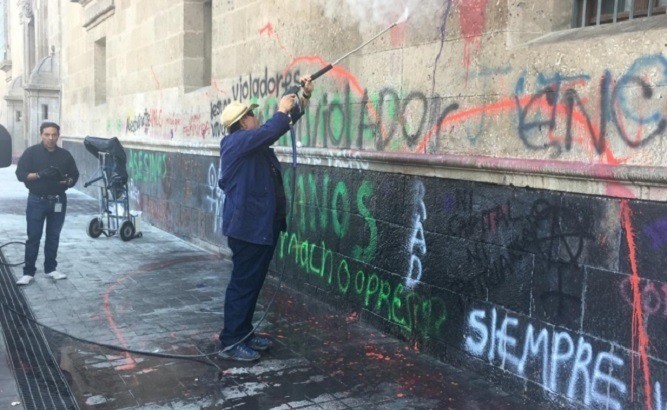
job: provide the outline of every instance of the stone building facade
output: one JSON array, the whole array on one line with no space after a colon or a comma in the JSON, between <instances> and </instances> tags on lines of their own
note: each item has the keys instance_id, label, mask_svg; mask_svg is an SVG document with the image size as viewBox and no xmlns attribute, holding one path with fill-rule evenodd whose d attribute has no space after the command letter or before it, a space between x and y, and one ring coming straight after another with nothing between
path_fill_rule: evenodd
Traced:
<instances>
[{"instance_id":1,"label":"stone building facade","mask_svg":"<svg viewBox=\"0 0 667 410\"><path fill-rule=\"evenodd\" d=\"M202 245L225 250L221 233L223 194L217 187L221 110L234 99L258 103L260 117L271 116L282 93L302 74L315 72L398 20L408 5L409 18L340 63L318 81L307 115L296 126L299 166L291 169L289 139L281 138L276 149L284 163L288 199L295 203L288 230L279 242L274 265L290 285L343 307L442 360L478 369L510 389L547 401L593 407L628 408L665 408L667 375L667 204L666 134L667 118L667 19L664 1L563 0L529 1L447 0L367 2L290 2L282 0L243 1L231 0L84 0L59 2L61 47L56 47L52 67L59 69L61 115L65 146L73 152L86 177L98 167L81 143L84 136L118 137L127 150L131 205L153 224Z\"/></svg>"}]
</instances>

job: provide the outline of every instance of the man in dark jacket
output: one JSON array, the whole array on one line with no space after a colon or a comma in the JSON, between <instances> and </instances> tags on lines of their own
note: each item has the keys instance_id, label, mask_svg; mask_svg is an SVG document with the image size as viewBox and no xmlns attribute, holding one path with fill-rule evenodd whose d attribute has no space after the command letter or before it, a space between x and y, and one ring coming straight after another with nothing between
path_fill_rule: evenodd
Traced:
<instances>
[{"instance_id":1,"label":"man in dark jacket","mask_svg":"<svg viewBox=\"0 0 667 410\"><path fill-rule=\"evenodd\" d=\"M36 262L45 221L46 221L46 236L44 246L45 259L44 264L44 271L46 275L54 280L64 279L68 277L63 273L56 271L57 263L56 259L59 243L59 237L64 223L67 205L67 198L65 191L76 184L79 177L79 173L72 155L64 149L57 146L60 130L59 124L51 122L43 122L40 127L41 143L27 148L18 161L16 172L17 179L24 183L29 192L26 214L28 238L26 242L23 275L17 282L18 285L27 285L31 283L36 272Z\"/></svg>"},{"instance_id":2,"label":"man in dark jacket","mask_svg":"<svg viewBox=\"0 0 667 410\"><path fill-rule=\"evenodd\" d=\"M273 150L269 147L289 130L290 125L300 117L300 110L292 110L299 99L295 93L283 97L279 102L278 111L260 127L259 122L253 111L257 104L246 105L236 101L229 104L222 112L222 123L230 133L222 139L220 151L220 176L219 185L225 194L223 213L223 234L228 237L228 245L232 251L233 271L226 291L224 310L224 327L219 336L222 346L219 357L244 361L252 361L260 358L258 351L267 350L271 345L271 340L253 334L252 320L257 300L269 267L280 232L286 228L286 203L280 164ZM302 108L307 103L313 88L310 77L304 78L303 95L300 99Z\"/></svg>"}]
</instances>

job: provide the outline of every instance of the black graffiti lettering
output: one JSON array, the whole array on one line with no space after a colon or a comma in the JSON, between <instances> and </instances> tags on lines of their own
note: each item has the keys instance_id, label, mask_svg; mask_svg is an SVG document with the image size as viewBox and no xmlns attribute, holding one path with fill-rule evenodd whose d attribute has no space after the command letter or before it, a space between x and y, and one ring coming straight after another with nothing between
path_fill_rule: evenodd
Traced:
<instances>
[{"instance_id":1,"label":"black graffiti lettering","mask_svg":"<svg viewBox=\"0 0 667 410\"><path fill-rule=\"evenodd\" d=\"M378 128L384 131L376 135L375 148L380 151L383 151L391 141L396 131L395 123L392 120L388 129L386 126L386 122L384 118L385 111L390 109L386 107L387 97L391 101L393 105L391 108L396 112L400 106L400 99L398 93L394 90L386 88L380 91L379 96L377 112L378 122Z\"/></svg>"},{"instance_id":2,"label":"black graffiti lettering","mask_svg":"<svg viewBox=\"0 0 667 410\"><path fill-rule=\"evenodd\" d=\"M653 88L641 78L633 76L624 76L617 84L612 95L612 115L613 121L622 139L629 147L636 148L644 146L651 141L657 136L663 134L667 126L664 116L658 123L655 129L642 138L635 139L631 139L624 128L622 121L618 114L618 109L615 108L619 98L619 93L630 84L635 83L641 87L642 91L642 97L647 100L650 100L653 96Z\"/></svg>"},{"instance_id":3,"label":"black graffiti lettering","mask_svg":"<svg viewBox=\"0 0 667 410\"><path fill-rule=\"evenodd\" d=\"M567 115L566 120L566 127L565 148L568 152L572 146L572 123L575 105L584 117L586 122L586 127L592 139L593 139L595 148L598 154L604 153L606 147L605 140L605 133L606 121L601 115L600 123L601 121L599 135L595 134L590 117L587 112L580 98L574 89L568 89L565 93L565 103Z\"/></svg>"},{"instance_id":4,"label":"black graffiti lettering","mask_svg":"<svg viewBox=\"0 0 667 410\"><path fill-rule=\"evenodd\" d=\"M361 108L359 111L360 116L358 125L357 134L357 147L362 148L363 146L364 137L367 131L371 132L374 141L377 137L378 131L378 127L377 122L366 122L366 118L368 115L367 105L370 104L367 91L365 90L360 104Z\"/></svg>"},{"instance_id":5,"label":"black graffiti lettering","mask_svg":"<svg viewBox=\"0 0 667 410\"><path fill-rule=\"evenodd\" d=\"M426 97L424 94L417 92L411 92L403 102L403 106L401 112L401 116L400 120L402 128L403 137L409 147L413 147L418 142L420 137L422 137L422 132L428 116L428 102ZM413 133L410 133L407 126L406 113L407 110L416 111L419 117L418 126ZM413 102L417 102L418 106L419 107L413 108Z\"/></svg>"},{"instance_id":6,"label":"black graffiti lettering","mask_svg":"<svg viewBox=\"0 0 667 410\"><path fill-rule=\"evenodd\" d=\"M553 101L557 95L557 91L551 86L544 89L531 97L530 101L523 107L520 102L518 97L515 97L517 107L518 119L519 123L518 130L519 136L526 147L538 150L544 149L555 146L560 154L560 147L557 142L553 141L541 144L533 143L529 134L532 130L537 129L541 132L543 127L548 127L549 131L553 131L556 125L555 114L553 110L551 116L548 120L528 122L526 119L532 106L544 97L549 105L554 105Z\"/></svg>"},{"instance_id":7,"label":"black graffiti lettering","mask_svg":"<svg viewBox=\"0 0 667 410\"><path fill-rule=\"evenodd\" d=\"M488 234L493 235L499 226L500 225L508 226L512 223L513 219L511 215L511 205L508 200L506 204L498 205L490 209L484 210L481 215L482 232Z\"/></svg>"},{"instance_id":8,"label":"black graffiti lettering","mask_svg":"<svg viewBox=\"0 0 667 410\"><path fill-rule=\"evenodd\" d=\"M222 100L219 100L215 103L211 102L210 117L211 120L215 119L217 116L221 115L222 111L223 104Z\"/></svg>"}]
</instances>

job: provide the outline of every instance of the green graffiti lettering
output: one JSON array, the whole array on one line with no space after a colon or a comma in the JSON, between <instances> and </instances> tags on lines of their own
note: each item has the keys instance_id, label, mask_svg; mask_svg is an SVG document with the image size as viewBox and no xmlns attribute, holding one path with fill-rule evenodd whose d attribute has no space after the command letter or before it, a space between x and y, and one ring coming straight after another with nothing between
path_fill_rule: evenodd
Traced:
<instances>
[{"instance_id":1,"label":"green graffiti lettering","mask_svg":"<svg viewBox=\"0 0 667 410\"><path fill-rule=\"evenodd\" d=\"M398 312L401 308L403 304L402 299L401 301L400 295L403 294L404 289L402 285L398 284L394 290L392 298L391 307L390 319L391 321L405 327L406 322L404 318L399 317Z\"/></svg>"},{"instance_id":2,"label":"green graffiti lettering","mask_svg":"<svg viewBox=\"0 0 667 410\"><path fill-rule=\"evenodd\" d=\"M373 122L366 122L366 117L369 111L369 107L376 111L377 106L376 108L369 99L367 91L364 91L364 94L361 100L361 109L359 110L360 116L358 124L358 145L363 147L363 141L373 142L375 140L377 132L377 121ZM380 138L382 137L380 134Z\"/></svg>"},{"instance_id":3,"label":"green graffiti lettering","mask_svg":"<svg viewBox=\"0 0 667 410\"><path fill-rule=\"evenodd\" d=\"M445 305L443 301L439 298L431 297L431 310L430 323L433 323L428 333L438 336L442 333L443 326L447 319L447 310ZM436 305L441 309L437 309L432 306Z\"/></svg>"},{"instance_id":4,"label":"green graffiti lettering","mask_svg":"<svg viewBox=\"0 0 667 410\"><path fill-rule=\"evenodd\" d=\"M323 208L324 203L320 204L318 193L318 185L314 174L308 174L309 199L308 197L309 209L312 207L319 211ZM310 212L309 225L311 232L317 232L317 221L316 212ZM324 191L323 195L326 195L326 191Z\"/></svg>"},{"instance_id":5,"label":"green graffiti lettering","mask_svg":"<svg viewBox=\"0 0 667 410\"><path fill-rule=\"evenodd\" d=\"M328 203L329 185L329 176L325 174L322 184L322 188L323 192L322 201L323 206ZM327 228L328 224L328 213L326 209L322 209L320 212L320 227L323 231Z\"/></svg>"},{"instance_id":6,"label":"green graffiti lettering","mask_svg":"<svg viewBox=\"0 0 667 410\"><path fill-rule=\"evenodd\" d=\"M302 175L299 175L297 179L297 202L299 206L299 211L298 213L299 217L298 228L298 232L302 233L306 233L306 219L305 221L306 213L306 195L304 185L304 180Z\"/></svg>"},{"instance_id":7,"label":"green graffiti lettering","mask_svg":"<svg viewBox=\"0 0 667 410\"><path fill-rule=\"evenodd\" d=\"M307 271L309 261L309 257L308 253L309 249L309 245L308 241L304 241L301 245L300 250L300 265L303 269Z\"/></svg>"},{"instance_id":8,"label":"green graffiti lettering","mask_svg":"<svg viewBox=\"0 0 667 410\"><path fill-rule=\"evenodd\" d=\"M415 296L414 292L407 293L405 304L407 312L405 319L406 319L405 328L409 330L410 332L414 332L416 330L413 326L415 322L416 311L415 306L417 305L411 301Z\"/></svg>"},{"instance_id":9,"label":"green graffiti lettering","mask_svg":"<svg viewBox=\"0 0 667 410\"><path fill-rule=\"evenodd\" d=\"M429 329L430 320L432 311L431 300L427 298L427 300L420 301L415 304L415 314L414 319L415 327L419 329L421 334L427 334Z\"/></svg>"},{"instance_id":10,"label":"green graffiti lettering","mask_svg":"<svg viewBox=\"0 0 667 410\"><path fill-rule=\"evenodd\" d=\"M364 305L369 306L371 294L372 295L376 294L380 286L380 280L376 274L371 274L369 278L367 283L364 301Z\"/></svg>"},{"instance_id":11,"label":"green graffiti lettering","mask_svg":"<svg viewBox=\"0 0 667 410\"><path fill-rule=\"evenodd\" d=\"M355 290L357 294L361 295L365 286L365 274L363 271L359 270L355 276ZM361 278L361 284L359 280L359 279Z\"/></svg>"},{"instance_id":12,"label":"green graffiti lettering","mask_svg":"<svg viewBox=\"0 0 667 410\"><path fill-rule=\"evenodd\" d=\"M322 276L323 272L319 269L314 266L313 263L313 255L315 254L314 250L316 245L314 243L310 245L309 256L309 264L308 268L311 273L316 274L319 276Z\"/></svg>"},{"instance_id":13,"label":"green graffiti lettering","mask_svg":"<svg viewBox=\"0 0 667 410\"><path fill-rule=\"evenodd\" d=\"M376 303L375 310L379 313L381 312L383 300L388 306L390 311L389 303L388 299L391 293L391 286L389 282L383 280L380 287L380 292Z\"/></svg>"},{"instance_id":14,"label":"green graffiti lettering","mask_svg":"<svg viewBox=\"0 0 667 410\"><path fill-rule=\"evenodd\" d=\"M323 251L322 274L323 277L325 273L325 266L329 266L328 267L327 283L331 284L332 280L333 270L333 252L327 248L322 240L322 248L326 250ZM326 264L328 260L328 265Z\"/></svg>"},{"instance_id":15,"label":"green graffiti lettering","mask_svg":"<svg viewBox=\"0 0 667 410\"><path fill-rule=\"evenodd\" d=\"M134 150L128 150L129 154L127 164L128 174L135 182L142 181L153 183L162 182L167 174L167 158L166 153L147 152Z\"/></svg>"},{"instance_id":16,"label":"green graffiti lettering","mask_svg":"<svg viewBox=\"0 0 667 410\"><path fill-rule=\"evenodd\" d=\"M280 234L279 256L282 260L284 257L284 251L285 241L288 235L289 234L285 231L282 231Z\"/></svg>"},{"instance_id":17,"label":"green graffiti lettering","mask_svg":"<svg viewBox=\"0 0 667 410\"><path fill-rule=\"evenodd\" d=\"M371 182L365 180L362 183L357 193L357 206L359 211L366 221L369 231L369 241L365 249L355 243L352 253L353 257L364 262L370 262L374 257L377 247L377 228L376 221L371 214L364 201L365 198L372 197L373 191L373 186Z\"/></svg>"},{"instance_id":18,"label":"green graffiti lettering","mask_svg":"<svg viewBox=\"0 0 667 410\"><path fill-rule=\"evenodd\" d=\"M343 112L343 108L338 98L335 98L330 105L328 116L328 135L335 146L341 146L341 145L346 127L345 122L345 117Z\"/></svg>"},{"instance_id":19,"label":"green graffiti lettering","mask_svg":"<svg viewBox=\"0 0 667 410\"><path fill-rule=\"evenodd\" d=\"M447 317L446 304L436 296L426 299L413 291L407 292L402 284L396 284L393 290L391 283L382 279L375 273L358 270L352 279L348 260L344 257L336 259L338 254L327 248L326 243L321 240L321 256L317 255L317 248L307 240L300 240L297 233L288 234L282 233L280 239L280 249L277 254L279 258L289 258L293 252L296 268L301 269L303 273L316 275L341 294L347 295L354 279L354 289L360 304L375 311L380 315L409 334L421 336L441 336ZM386 305L386 313L382 311ZM334 276L336 283L332 284Z\"/></svg>"},{"instance_id":20,"label":"green graffiti lettering","mask_svg":"<svg viewBox=\"0 0 667 410\"><path fill-rule=\"evenodd\" d=\"M334 232L339 238L343 238L346 234L349 228L350 212L350 204L346 185L341 180L337 185L334 191L331 208ZM342 205L342 213L338 208L338 202L340 201ZM342 214L342 221L339 217L339 213Z\"/></svg>"},{"instance_id":21,"label":"green graffiti lettering","mask_svg":"<svg viewBox=\"0 0 667 410\"><path fill-rule=\"evenodd\" d=\"M296 234L292 234L289 244L288 249L288 255L294 253L295 259L295 263L298 264L299 262L299 254L300 244L298 243L298 239Z\"/></svg>"},{"instance_id":22,"label":"green graffiti lettering","mask_svg":"<svg viewBox=\"0 0 667 410\"><path fill-rule=\"evenodd\" d=\"M337 279L339 291L343 294L347 294L350 284L351 280L351 276L349 270L347 262L343 259L339 264L337 271ZM346 279L345 285L344 286L341 280L341 272L344 272Z\"/></svg>"}]
</instances>

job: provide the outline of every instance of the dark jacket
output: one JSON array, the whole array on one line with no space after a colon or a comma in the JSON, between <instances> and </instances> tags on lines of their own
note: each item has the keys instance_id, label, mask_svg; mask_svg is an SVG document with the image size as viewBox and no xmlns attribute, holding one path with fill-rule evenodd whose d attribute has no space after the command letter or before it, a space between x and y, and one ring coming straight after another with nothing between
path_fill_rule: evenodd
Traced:
<instances>
[{"instance_id":1,"label":"dark jacket","mask_svg":"<svg viewBox=\"0 0 667 410\"><path fill-rule=\"evenodd\" d=\"M48 151L41 142L26 149L20 158L17 165L16 174L18 180L24 183L31 193L38 195L55 195L64 193L67 188L75 185L79 177L79 172L72 156L67 150L56 146L55 151ZM60 171L58 179L38 179L31 181L27 181L27 174L41 171L51 166L56 168ZM60 184L58 180L64 180L68 178L72 179L72 185Z\"/></svg>"},{"instance_id":2,"label":"dark jacket","mask_svg":"<svg viewBox=\"0 0 667 410\"><path fill-rule=\"evenodd\" d=\"M220 178L218 184L225 194L225 200L223 210L223 234L244 241L264 245L273 245L273 228L276 205L275 189L272 175L271 164L278 170L282 170L280 164L273 150L270 146L289 130L290 117L283 113L277 111L275 115L256 130L239 130L224 137L220 145Z\"/></svg>"}]
</instances>

